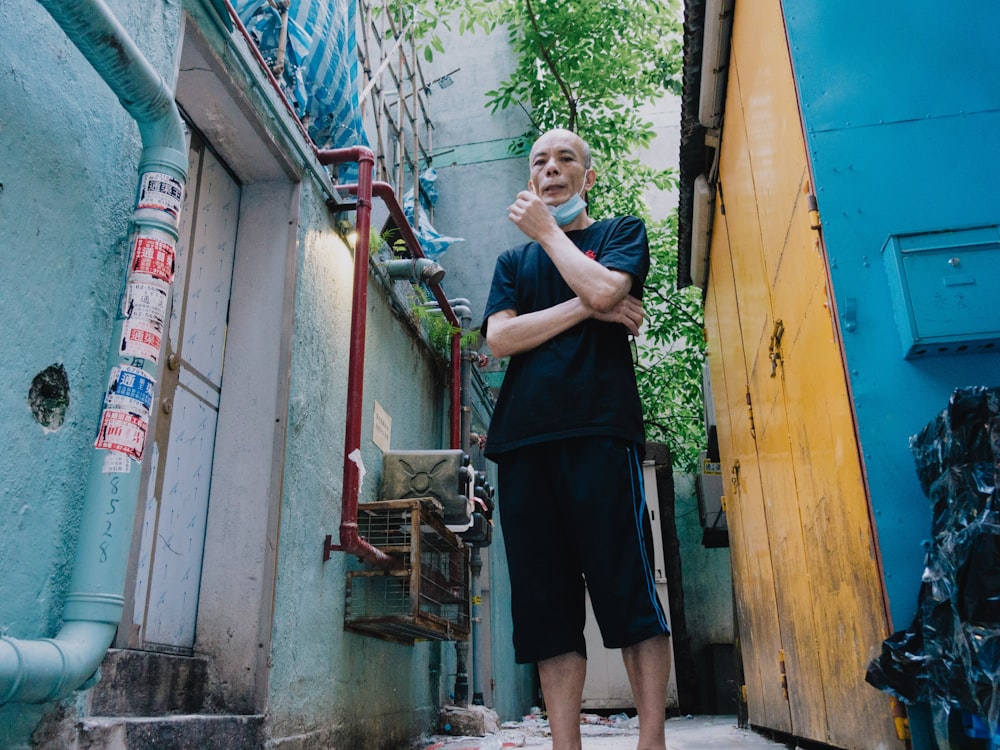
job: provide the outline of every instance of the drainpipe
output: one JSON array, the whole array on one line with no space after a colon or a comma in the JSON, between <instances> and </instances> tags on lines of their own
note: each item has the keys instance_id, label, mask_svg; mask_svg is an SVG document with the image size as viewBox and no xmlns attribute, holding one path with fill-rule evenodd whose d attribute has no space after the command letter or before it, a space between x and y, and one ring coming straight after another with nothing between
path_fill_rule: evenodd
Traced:
<instances>
[{"instance_id":1,"label":"drainpipe","mask_svg":"<svg viewBox=\"0 0 1000 750\"><path fill-rule=\"evenodd\" d=\"M471 550L470 561L471 584L470 591L471 598L470 615L469 671L471 675L471 692L473 705L482 705L484 701L481 683L482 649L481 626L481 610L480 606L482 585L481 578L482 567L481 550L480 545L474 545ZM467 450L469 437L471 430L471 395L472 363L478 360L478 353L473 350L461 351L461 433L463 450ZM472 328L473 315L470 300L463 298L450 300L456 314L461 320L462 331Z\"/></svg>"},{"instance_id":2,"label":"drainpipe","mask_svg":"<svg viewBox=\"0 0 1000 750\"><path fill-rule=\"evenodd\" d=\"M391 279L415 283L438 284L445 274L444 269L434 261L426 258L414 258L390 260L385 264L385 269Z\"/></svg>"},{"instance_id":3,"label":"drainpipe","mask_svg":"<svg viewBox=\"0 0 1000 750\"><path fill-rule=\"evenodd\" d=\"M317 157L321 164L332 165L357 162L359 177L356 187L357 207L355 254L349 352L344 458L340 528L340 544L333 545L328 535L324 545L324 561L328 560L332 551L345 551L386 570L391 570L399 565L395 560L360 536L357 523L361 460L361 427L368 275L368 250L370 239L372 176L375 160L373 152L366 147L357 146L347 148L317 151Z\"/></svg>"},{"instance_id":4,"label":"drainpipe","mask_svg":"<svg viewBox=\"0 0 1000 750\"><path fill-rule=\"evenodd\" d=\"M137 499L143 440L111 439L108 427L147 427L159 350L137 356L129 343L121 354L126 321L122 311L129 296L128 285L115 315L112 341L107 361L109 384L121 385L125 376L145 386L128 393L143 393L149 396L119 396L105 401L97 443L92 451L74 564L63 612L63 626L54 638L26 640L0 636L0 703L44 703L66 697L95 673L113 640L123 610L125 581ZM178 237L177 224L187 172L186 139L172 90L140 52L102 0L38 0L106 82L138 125L143 147L139 168L138 198L133 216L132 251L128 277L165 287L163 323L172 279L155 258L172 255ZM115 420L123 415L133 421ZM150 280L158 272L162 278Z\"/></svg>"},{"instance_id":5,"label":"drainpipe","mask_svg":"<svg viewBox=\"0 0 1000 750\"><path fill-rule=\"evenodd\" d=\"M482 568L479 546L473 546L471 551L470 568L471 577L470 588L470 642L456 641L456 661L458 665L454 692L456 704L468 706L470 695L470 681L472 688L472 702L482 704L482 691L477 688L479 684L480 656L478 651L479 631L479 617L480 575ZM456 390L459 396L460 431L462 451L468 450L468 441L471 428L471 352L459 352L460 388ZM472 320L471 302L466 298L449 299L449 305L460 320L459 331L471 328ZM461 332L452 339L453 347L460 346Z\"/></svg>"},{"instance_id":6,"label":"drainpipe","mask_svg":"<svg viewBox=\"0 0 1000 750\"><path fill-rule=\"evenodd\" d=\"M338 186L342 191L356 196L356 237L348 373L343 482L341 506L340 543L335 545L328 534L324 542L324 562L330 559L332 551L344 551L381 568L391 570L399 566L398 562L360 536L357 524L361 460L361 417L363 402L363 386L367 300L368 264L372 198L376 196L383 200L413 258L422 260L424 256L414 232L397 200L392 186L384 182L373 182L374 154L368 147L356 146L342 149L317 150L316 155L320 163L326 165L358 163L359 183ZM460 446L458 421L460 417L458 401L460 351L458 333L452 337L452 368L453 376L451 440L453 449ZM441 276L428 283L446 318L459 329L460 324L439 284Z\"/></svg>"},{"instance_id":7,"label":"drainpipe","mask_svg":"<svg viewBox=\"0 0 1000 750\"><path fill-rule=\"evenodd\" d=\"M458 330L451 338L450 358L452 386L450 404L451 421L450 426L450 446L453 450L462 447L461 434L460 386L461 378L460 366L461 358L460 344L461 324L438 280L427 283L445 318ZM421 259L425 257L415 233L399 204L392 186L386 182L376 181L371 186L372 194L382 200L400 233L413 259ZM360 179L358 185L347 184L339 187L348 193L360 196ZM358 211L359 245L361 219L360 210Z\"/></svg>"}]
</instances>

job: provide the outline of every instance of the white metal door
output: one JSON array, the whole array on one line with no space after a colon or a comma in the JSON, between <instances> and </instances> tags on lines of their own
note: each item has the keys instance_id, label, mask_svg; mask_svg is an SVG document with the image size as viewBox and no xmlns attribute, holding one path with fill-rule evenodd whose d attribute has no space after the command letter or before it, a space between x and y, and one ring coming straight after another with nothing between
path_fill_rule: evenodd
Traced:
<instances>
[{"instance_id":1,"label":"white metal door","mask_svg":"<svg viewBox=\"0 0 1000 750\"><path fill-rule=\"evenodd\" d=\"M189 152L190 176L181 219L171 314L159 392L159 408L145 494L145 509L136 574L132 646L185 653L193 648L220 393L241 186L197 136L192 134Z\"/></svg>"}]
</instances>

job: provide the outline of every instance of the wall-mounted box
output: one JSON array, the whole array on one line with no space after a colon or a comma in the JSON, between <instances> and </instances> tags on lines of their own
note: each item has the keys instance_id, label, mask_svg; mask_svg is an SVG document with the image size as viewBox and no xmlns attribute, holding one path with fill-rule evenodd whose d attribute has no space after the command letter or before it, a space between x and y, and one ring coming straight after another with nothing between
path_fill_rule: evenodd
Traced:
<instances>
[{"instance_id":1,"label":"wall-mounted box","mask_svg":"<svg viewBox=\"0 0 1000 750\"><path fill-rule=\"evenodd\" d=\"M1000 272L1000 227L988 227L891 236L882 250L891 295L895 321L901 340L905 357L910 359L933 355L1000 351L1000 305L998 299Z\"/></svg>"},{"instance_id":2,"label":"wall-mounted box","mask_svg":"<svg viewBox=\"0 0 1000 750\"><path fill-rule=\"evenodd\" d=\"M383 454L382 478L380 497L385 500L431 497L438 501L443 509L445 525L464 528L453 531L468 529L472 519L473 504L470 498L471 490L468 486L469 477L467 472L468 456L460 449L445 450L423 450L390 451Z\"/></svg>"}]
</instances>

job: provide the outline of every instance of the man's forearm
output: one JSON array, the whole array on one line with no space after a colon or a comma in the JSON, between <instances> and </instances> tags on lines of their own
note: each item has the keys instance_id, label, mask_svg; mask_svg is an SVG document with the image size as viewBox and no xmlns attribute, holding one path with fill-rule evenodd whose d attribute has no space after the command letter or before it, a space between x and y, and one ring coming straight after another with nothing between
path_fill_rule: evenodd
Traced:
<instances>
[{"instance_id":1,"label":"man's forearm","mask_svg":"<svg viewBox=\"0 0 1000 750\"><path fill-rule=\"evenodd\" d=\"M592 311L583 304L579 298L573 298L552 307L522 315L497 313L489 319L487 340L494 357L501 358L533 349L592 316Z\"/></svg>"},{"instance_id":2,"label":"man's forearm","mask_svg":"<svg viewBox=\"0 0 1000 750\"><path fill-rule=\"evenodd\" d=\"M644 319L644 310L640 300L628 294L607 311L599 311L588 307L577 297L546 309L518 316L513 310L503 310L490 316L487 327L487 340L494 356L500 358L531 350L590 317L605 322L622 324L625 334L637 335Z\"/></svg>"},{"instance_id":3,"label":"man's forearm","mask_svg":"<svg viewBox=\"0 0 1000 750\"><path fill-rule=\"evenodd\" d=\"M558 270L561 276L582 301L591 309L604 312L609 310L629 293L632 283L631 276L624 272L607 268L579 251L575 244L562 232L544 238L540 243Z\"/></svg>"}]
</instances>

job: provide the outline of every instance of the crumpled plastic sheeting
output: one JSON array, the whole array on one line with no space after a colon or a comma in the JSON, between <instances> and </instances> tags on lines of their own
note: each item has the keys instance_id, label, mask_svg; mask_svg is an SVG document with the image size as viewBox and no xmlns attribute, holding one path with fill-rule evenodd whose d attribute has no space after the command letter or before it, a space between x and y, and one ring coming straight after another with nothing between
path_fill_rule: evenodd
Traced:
<instances>
[{"instance_id":1,"label":"crumpled plastic sheeting","mask_svg":"<svg viewBox=\"0 0 1000 750\"><path fill-rule=\"evenodd\" d=\"M940 716L956 708L980 717L995 735L1000 722L1000 508L996 490L1000 476L1000 388L978 386L955 389L946 408L910 441L919 480L933 507L932 538L925 544L927 551L915 619L906 630L898 631L883 642L882 654L871 662L865 680L906 703L926 703Z\"/></svg>"},{"instance_id":2,"label":"crumpled plastic sheeting","mask_svg":"<svg viewBox=\"0 0 1000 750\"><path fill-rule=\"evenodd\" d=\"M284 66L279 84L306 128L313 143L320 149L368 145L362 124L358 85L359 73L356 27L356 3L352 0L291 0L288 12L287 37ZM273 66L276 60L281 26L280 13L266 0L234 0L233 6L268 65ZM356 181L357 167L344 165L338 171L341 180Z\"/></svg>"},{"instance_id":3,"label":"crumpled plastic sheeting","mask_svg":"<svg viewBox=\"0 0 1000 750\"><path fill-rule=\"evenodd\" d=\"M405 215L410 224L417 227L416 234L422 251L427 258L436 260L455 242L463 241L463 238L445 236L438 233L430 223L427 213L438 200L438 193L435 183L437 179L437 171L433 168L429 168L419 175L418 182L420 189L420 198L418 210L419 221L414 222L414 201L412 188L404 194L402 206Z\"/></svg>"}]
</instances>

